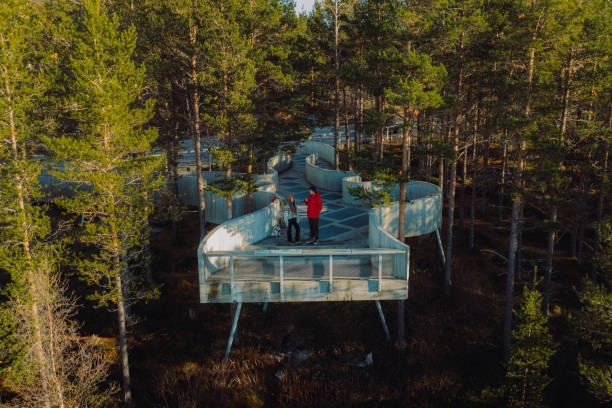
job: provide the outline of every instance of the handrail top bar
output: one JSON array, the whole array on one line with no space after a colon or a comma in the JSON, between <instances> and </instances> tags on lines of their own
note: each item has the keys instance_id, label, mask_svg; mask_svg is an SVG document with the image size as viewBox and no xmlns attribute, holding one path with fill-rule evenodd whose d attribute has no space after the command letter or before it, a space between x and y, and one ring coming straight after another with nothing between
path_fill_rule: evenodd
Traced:
<instances>
[{"instance_id":1,"label":"handrail top bar","mask_svg":"<svg viewBox=\"0 0 612 408\"><path fill-rule=\"evenodd\" d=\"M340 255L385 255L406 254L404 250L388 248L364 248L352 249L348 248L344 249L341 248L337 249L274 249L270 250L222 251L209 251L204 254L209 257L231 256L244 257L252 257L301 256L306 255L317 256Z\"/></svg>"}]
</instances>

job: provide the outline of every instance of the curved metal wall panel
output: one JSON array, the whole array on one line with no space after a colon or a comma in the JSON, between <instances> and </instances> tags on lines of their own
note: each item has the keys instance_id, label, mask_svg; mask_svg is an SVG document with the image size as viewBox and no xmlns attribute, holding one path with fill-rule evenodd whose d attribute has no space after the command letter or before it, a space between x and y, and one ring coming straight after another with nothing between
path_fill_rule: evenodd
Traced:
<instances>
[{"instance_id":1,"label":"curved metal wall panel","mask_svg":"<svg viewBox=\"0 0 612 408\"><path fill-rule=\"evenodd\" d=\"M309 140L302 143L297 152L310 155L306 159L306 178L308 182L317 187L326 190L339 192L343 190L342 183L343 178L350 176L355 176L355 172L351 172L336 170L324 169L316 165L316 160L320 159L330 163L334 163L335 157L333 146Z\"/></svg>"},{"instance_id":2,"label":"curved metal wall panel","mask_svg":"<svg viewBox=\"0 0 612 408\"><path fill-rule=\"evenodd\" d=\"M283 171L291 166L291 157L288 155L279 155L274 156L268 161L266 174L258 174L254 175L258 191L264 191L270 193L276 193L278 184L278 171ZM209 191L205 191L206 218L209 223L221 224L227 220L227 205L224 198L217 194ZM181 175L178 182L179 192L179 196L182 202L191 206L198 206L199 202L197 187L197 176L193 173ZM247 214L247 197L245 193L236 194L232 199L232 219ZM204 183L206 184L224 176L225 172L202 172Z\"/></svg>"},{"instance_id":3,"label":"curved metal wall panel","mask_svg":"<svg viewBox=\"0 0 612 408\"><path fill-rule=\"evenodd\" d=\"M271 178L264 177L263 181L273 181L265 186L274 191L256 191L253 195L253 203L256 211L245 215L246 209L246 195L234 197L233 208L243 212L233 212L240 215L228 221L223 220L201 240L198 249L199 277L200 283L203 283L209 274L227 265L227 258L212 259L207 256L205 262L203 254L210 251L223 251L241 249L251 244L264 239L269 236L276 221L281 215L281 199L275 199L278 180L278 171L283 171L291 166L291 156L279 154L270 159L267 166L268 174ZM223 216L222 208L226 207L223 198L220 202L214 202L212 206L219 209L215 216ZM207 201L207 218L208 220L209 209ZM195 182L186 183L195 186ZM189 198L194 198L190 195L185 195ZM195 196L197 200L197 188ZM191 176L195 179L195 175Z\"/></svg>"}]
</instances>

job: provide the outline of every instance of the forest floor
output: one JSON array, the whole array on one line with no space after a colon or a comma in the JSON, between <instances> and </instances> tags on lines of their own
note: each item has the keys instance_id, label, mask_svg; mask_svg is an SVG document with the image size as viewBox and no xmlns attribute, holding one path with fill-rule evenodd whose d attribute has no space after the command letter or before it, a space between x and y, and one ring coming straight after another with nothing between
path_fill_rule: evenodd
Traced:
<instances>
[{"instance_id":1,"label":"forest floor","mask_svg":"<svg viewBox=\"0 0 612 408\"><path fill-rule=\"evenodd\" d=\"M476 249L467 250L467 231L457 228L451 296L445 297L441 290L442 269L433 235L409 240L412 261L409 295L406 307L407 347L403 353L386 341L373 302L326 302L271 304L265 313L261 304L244 304L238 325L239 341L234 345L228 364L222 361L231 322L229 304L199 304L197 274L198 219L196 213L190 212L180 225L179 243L170 244L170 226L160 226L152 239L154 278L161 286L161 298L133 309L139 321L131 327L130 365L133 379L133 393L138 407L279 407L342 406L371 407L377 406L462 407L495 406L495 394L503 383L504 371L501 355L502 322L504 299L505 267L497 256L481 253L478 249L491 249L504 255L507 250L507 231L496 229L492 208L490 221L476 220ZM586 395L573 376L572 350L563 345L552 367L560 372L551 387L552 406L589 406ZM563 308L557 305L572 303L571 288L579 283L575 262L559 251L553 312L559 317L551 319L551 329L562 342L566 330ZM393 337L396 326L395 301L381 302ZM530 245L542 247L541 237L525 234L525 252L530 252ZM98 321L108 335L114 333L113 316ZM366 364L369 352L373 363ZM522 291L517 284L515 293Z\"/></svg>"}]
</instances>

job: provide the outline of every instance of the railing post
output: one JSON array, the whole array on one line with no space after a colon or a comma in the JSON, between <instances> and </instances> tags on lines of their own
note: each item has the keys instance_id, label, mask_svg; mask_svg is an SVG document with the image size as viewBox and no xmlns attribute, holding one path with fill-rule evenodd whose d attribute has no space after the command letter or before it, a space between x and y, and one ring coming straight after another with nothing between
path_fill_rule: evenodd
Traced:
<instances>
[{"instance_id":1,"label":"railing post","mask_svg":"<svg viewBox=\"0 0 612 408\"><path fill-rule=\"evenodd\" d=\"M382 288L382 254L379 254L378 257L378 291L380 292Z\"/></svg>"},{"instance_id":2,"label":"railing post","mask_svg":"<svg viewBox=\"0 0 612 408\"><path fill-rule=\"evenodd\" d=\"M333 278L333 256L331 253L329 256L329 265L330 263L329 270L329 290L330 294L332 292Z\"/></svg>"},{"instance_id":3,"label":"railing post","mask_svg":"<svg viewBox=\"0 0 612 408\"><path fill-rule=\"evenodd\" d=\"M230 256L230 284L232 299L233 301L234 293L234 257L232 256Z\"/></svg>"},{"instance_id":4,"label":"railing post","mask_svg":"<svg viewBox=\"0 0 612 408\"><path fill-rule=\"evenodd\" d=\"M284 284L283 279L284 281L284 274L283 257L281 254L279 259L280 263L280 290L281 298L283 294Z\"/></svg>"}]
</instances>

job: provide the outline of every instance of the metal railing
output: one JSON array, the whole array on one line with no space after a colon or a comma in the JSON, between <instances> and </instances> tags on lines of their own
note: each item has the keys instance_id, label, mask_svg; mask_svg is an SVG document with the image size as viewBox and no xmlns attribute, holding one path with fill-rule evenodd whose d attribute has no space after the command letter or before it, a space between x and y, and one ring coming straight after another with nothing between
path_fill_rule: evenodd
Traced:
<instances>
[{"instance_id":1,"label":"metal railing","mask_svg":"<svg viewBox=\"0 0 612 408\"><path fill-rule=\"evenodd\" d=\"M351 257L374 256L377 260L377 275L378 291L382 291L383 271L383 256L388 255L392 256L393 275L392 279L400 279L407 280L409 272L409 251L405 250L385 248L364 248L360 249L293 249L271 250L231 251L211 251L204 254L204 258L215 257L229 257L229 276L231 293L234 294L236 277L234 259L239 258L279 258L279 281L281 297L284 291L284 284L287 279L284 272L284 259L294 257L318 257L327 258L329 263L329 292L333 292L334 272L334 257ZM238 280L242 281L275 281L275 279L248 276ZM361 277L343 277L335 279L370 279ZM323 280L319 278L312 278L300 277L299 280ZM205 274L207 280L215 274Z\"/></svg>"}]
</instances>

